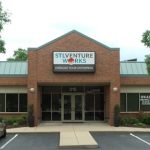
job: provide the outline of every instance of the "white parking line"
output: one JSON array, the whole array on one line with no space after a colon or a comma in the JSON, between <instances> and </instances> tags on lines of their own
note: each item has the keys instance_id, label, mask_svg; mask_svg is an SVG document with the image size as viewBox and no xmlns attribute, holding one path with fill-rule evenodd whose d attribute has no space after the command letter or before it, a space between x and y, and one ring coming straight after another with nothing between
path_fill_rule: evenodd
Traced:
<instances>
[{"instance_id":1,"label":"white parking line","mask_svg":"<svg viewBox=\"0 0 150 150\"><path fill-rule=\"evenodd\" d=\"M146 141L135 135L131 133L129 134L134 137L143 142L149 145L150 147L150 143Z\"/></svg>"},{"instance_id":2,"label":"white parking line","mask_svg":"<svg viewBox=\"0 0 150 150\"><path fill-rule=\"evenodd\" d=\"M8 144L18 136L18 134L15 135L8 141L3 145L0 147L0 149L4 149Z\"/></svg>"}]
</instances>

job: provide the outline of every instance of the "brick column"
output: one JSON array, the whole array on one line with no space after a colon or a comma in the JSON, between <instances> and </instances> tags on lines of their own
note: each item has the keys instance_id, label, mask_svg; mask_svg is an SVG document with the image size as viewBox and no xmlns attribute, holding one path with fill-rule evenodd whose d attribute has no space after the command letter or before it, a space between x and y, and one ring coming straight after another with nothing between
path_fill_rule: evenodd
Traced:
<instances>
[{"instance_id":1,"label":"brick column","mask_svg":"<svg viewBox=\"0 0 150 150\"><path fill-rule=\"evenodd\" d=\"M109 123L110 125L114 125L114 107L116 104L120 104L120 85L114 84L110 84L109 93L110 93L109 102ZM115 91L114 87L115 88L116 86L117 90Z\"/></svg>"}]
</instances>

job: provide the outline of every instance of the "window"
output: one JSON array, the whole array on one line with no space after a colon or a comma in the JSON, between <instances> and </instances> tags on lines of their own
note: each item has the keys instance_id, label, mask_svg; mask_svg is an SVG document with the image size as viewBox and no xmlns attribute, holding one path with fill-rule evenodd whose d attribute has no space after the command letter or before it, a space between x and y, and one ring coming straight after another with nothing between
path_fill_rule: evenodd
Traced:
<instances>
[{"instance_id":1,"label":"window","mask_svg":"<svg viewBox=\"0 0 150 150\"><path fill-rule=\"evenodd\" d=\"M150 93L121 93L120 97L121 99L120 98L120 103L121 111L124 112L136 112L141 110L142 111L150 111Z\"/></svg>"},{"instance_id":2,"label":"window","mask_svg":"<svg viewBox=\"0 0 150 150\"><path fill-rule=\"evenodd\" d=\"M61 119L61 94L59 93L52 93L54 94L50 93L49 94L47 93L43 93L42 98L42 120L47 121L47 120L60 121Z\"/></svg>"},{"instance_id":3,"label":"window","mask_svg":"<svg viewBox=\"0 0 150 150\"><path fill-rule=\"evenodd\" d=\"M5 94L0 94L0 112L5 112Z\"/></svg>"},{"instance_id":4,"label":"window","mask_svg":"<svg viewBox=\"0 0 150 150\"><path fill-rule=\"evenodd\" d=\"M121 96L120 107L121 111L125 112L126 110L126 93L121 93L121 94L120 98Z\"/></svg>"},{"instance_id":5,"label":"window","mask_svg":"<svg viewBox=\"0 0 150 150\"><path fill-rule=\"evenodd\" d=\"M142 111L150 111L150 93L141 93L140 96L140 107Z\"/></svg>"},{"instance_id":6,"label":"window","mask_svg":"<svg viewBox=\"0 0 150 150\"><path fill-rule=\"evenodd\" d=\"M94 94L86 94L85 97L85 120L94 120Z\"/></svg>"},{"instance_id":7,"label":"window","mask_svg":"<svg viewBox=\"0 0 150 150\"><path fill-rule=\"evenodd\" d=\"M42 96L42 120L46 121L47 120L51 120L51 94L45 94L45 92Z\"/></svg>"},{"instance_id":8,"label":"window","mask_svg":"<svg viewBox=\"0 0 150 150\"><path fill-rule=\"evenodd\" d=\"M92 91L90 94L90 92L85 95L85 120L89 121L90 120L96 120L96 121L100 120L104 120L104 94L99 92L95 90L93 94Z\"/></svg>"},{"instance_id":9,"label":"window","mask_svg":"<svg viewBox=\"0 0 150 150\"><path fill-rule=\"evenodd\" d=\"M60 121L61 119L61 94L52 94L52 120L56 121Z\"/></svg>"},{"instance_id":10,"label":"window","mask_svg":"<svg viewBox=\"0 0 150 150\"><path fill-rule=\"evenodd\" d=\"M128 93L127 98L127 111L139 111L139 93Z\"/></svg>"},{"instance_id":11,"label":"window","mask_svg":"<svg viewBox=\"0 0 150 150\"><path fill-rule=\"evenodd\" d=\"M6 111L9 112L18 112L18 94L6 94Z\"/></svg>"},{"instance_id":12,"label":"window","mask_svg":"<svg viewBox=\"0 0 150 150\"><path fill-rule=\"evenodd\" d=\"M95 120L103 120L104 118L104 94L95 94Z\"/></svg>"},{"instance_id":13,"label":"window","mask_svg":"<svg viewBox=\"0 0 150 150\"><path fill-rule=\"evenodd\" d=\"M27 94L19 94L19 112L27 112Z\"/></svg>"},{"instance_id":14,"label":"window","mask_svg":"<svg viewBox=\"0 0 150 150\"><path fill-rule=\"evenodd\" d=\"M10 93L5 93L7 94L2 93L4 94L0 94L0 112L27 112L27 94Z\"/></svg>"}]
</instances>

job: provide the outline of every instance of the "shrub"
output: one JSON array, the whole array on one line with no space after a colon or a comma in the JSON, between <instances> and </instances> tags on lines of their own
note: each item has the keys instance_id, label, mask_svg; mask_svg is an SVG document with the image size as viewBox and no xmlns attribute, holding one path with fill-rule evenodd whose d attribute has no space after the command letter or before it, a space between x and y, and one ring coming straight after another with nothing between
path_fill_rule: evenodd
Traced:
<instances>
[{"instance_id":1,"label":"shrub","mask_svg":"<svg viewBox=\"0 0 150 150\"><path fill-rule=\"evenodd\" d=\"M147 115L143 117L142 122L143 123L149 125L150 125L150 116Z\"/></svg>"},{"instance_id":2,"label":"shrub","mask_svg":"<svg viewBox=\"0 0 150 150\"><path fill-rule=\"evenodd\" d=\"M139 120L136 118L130 118L129 120L129 124L132 124L130 125L135 124L139 123Z\"/></svg>"},{"instance_id":3,"label":"shrub","mask_svg":"<svg viewBox=\"0 0 150 150\"><path fill-rule=\"evenodd\" d=\"M135 125L133 126L140 127L145 127L146 125L145 124L140 122L140 123L133 124Z\"/></svg>"},{"instance_id":4,"label":"shrub","mask_svg":"<svg viewBox=\"0 0 150 150\"><path fill-rule=\"evenodd\" d=\"M139 120L135 118L123 117L121 119L121 125L125 126L132 125L140 123L140 121Z\"/></svg>"},{"instance_id":5,"label":"shrub","mask_svg":"<svg viewBox=\"0 0 150 150\"><path fill-rule=\"evenodd\" d=\"M17 117L9 118L5 119L6 126L7 125L11 125L16 126L21 125L25 125L27 123L26 119L27 121L26 116L19 116L21 117Z\"/></svg>"},{"instance_id":6,"label":"shrub","mask_svg":"<svg viewBox=\"0 0 150 150\"><path fill-rule=\"evenodd\" d=\"M5 119L6 126L7 125L11 125L15 122L14 118L9 118Z\"/></svg>"}]
</instances>

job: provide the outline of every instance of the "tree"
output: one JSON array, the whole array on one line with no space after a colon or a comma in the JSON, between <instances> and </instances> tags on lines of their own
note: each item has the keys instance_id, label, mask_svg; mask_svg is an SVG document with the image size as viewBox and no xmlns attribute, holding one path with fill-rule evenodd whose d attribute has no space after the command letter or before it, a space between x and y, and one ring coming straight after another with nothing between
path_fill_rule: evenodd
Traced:
<instances>
[{"instance_id":1,"label":"tree","mask_svg":"<svg viewBox=\"0 0 150 150\"><path fill-rule=\"evenodd\" d=\"M150 30L147 30L143 33L141 42L145 44L144 45L150 48ZM145 58L145 62L147 66L147 70L150 76L150 55L146 55Z\"/></svg>"},{"instance_id":2,"label":"tree","mask_svg":"<svg viewBox=\"0 0 150 150\"><path fill-rule=\"evenodd\" d=\"M27 60L27 50L25 49L18 48L18 49L14 51L13 57L8 58L7 61L23 61Z\"/></svg>"},{"instance_id":3,"label":"tree","mask_svg":"<svg viewBox=\"0 0 150 150\"><path fill-rule=\"evenodd\" d=\"M3 10L2 4L0 1L0 34L1 32L2 31L5 24L9 22L10 22L9 15L6 11ZM6 51L5 46L4 48L5 44L4 40L1 39L1 34L0 37L0 53L5 53Z\"/></svg>"},{"instance_id":4,"label":"tree","mask_svg":"<svg viewBox=\"0 0 150 150\"><path fill-rule=\"evenodd\" d=\"M147 30L143 33L141 42L145 44L144 45L150 48L150 30Z\"/></svg>"},{"instance_id":5,"label":"tree","mask_svg":"<svg viewBox=\"0 0 150 150\"><path fill-rule=\"evenodd\" d=\"M147 66L147 70L150 76L150 55L146 55L145 58L145 62Z\"/></svg>"}]
</instances>

